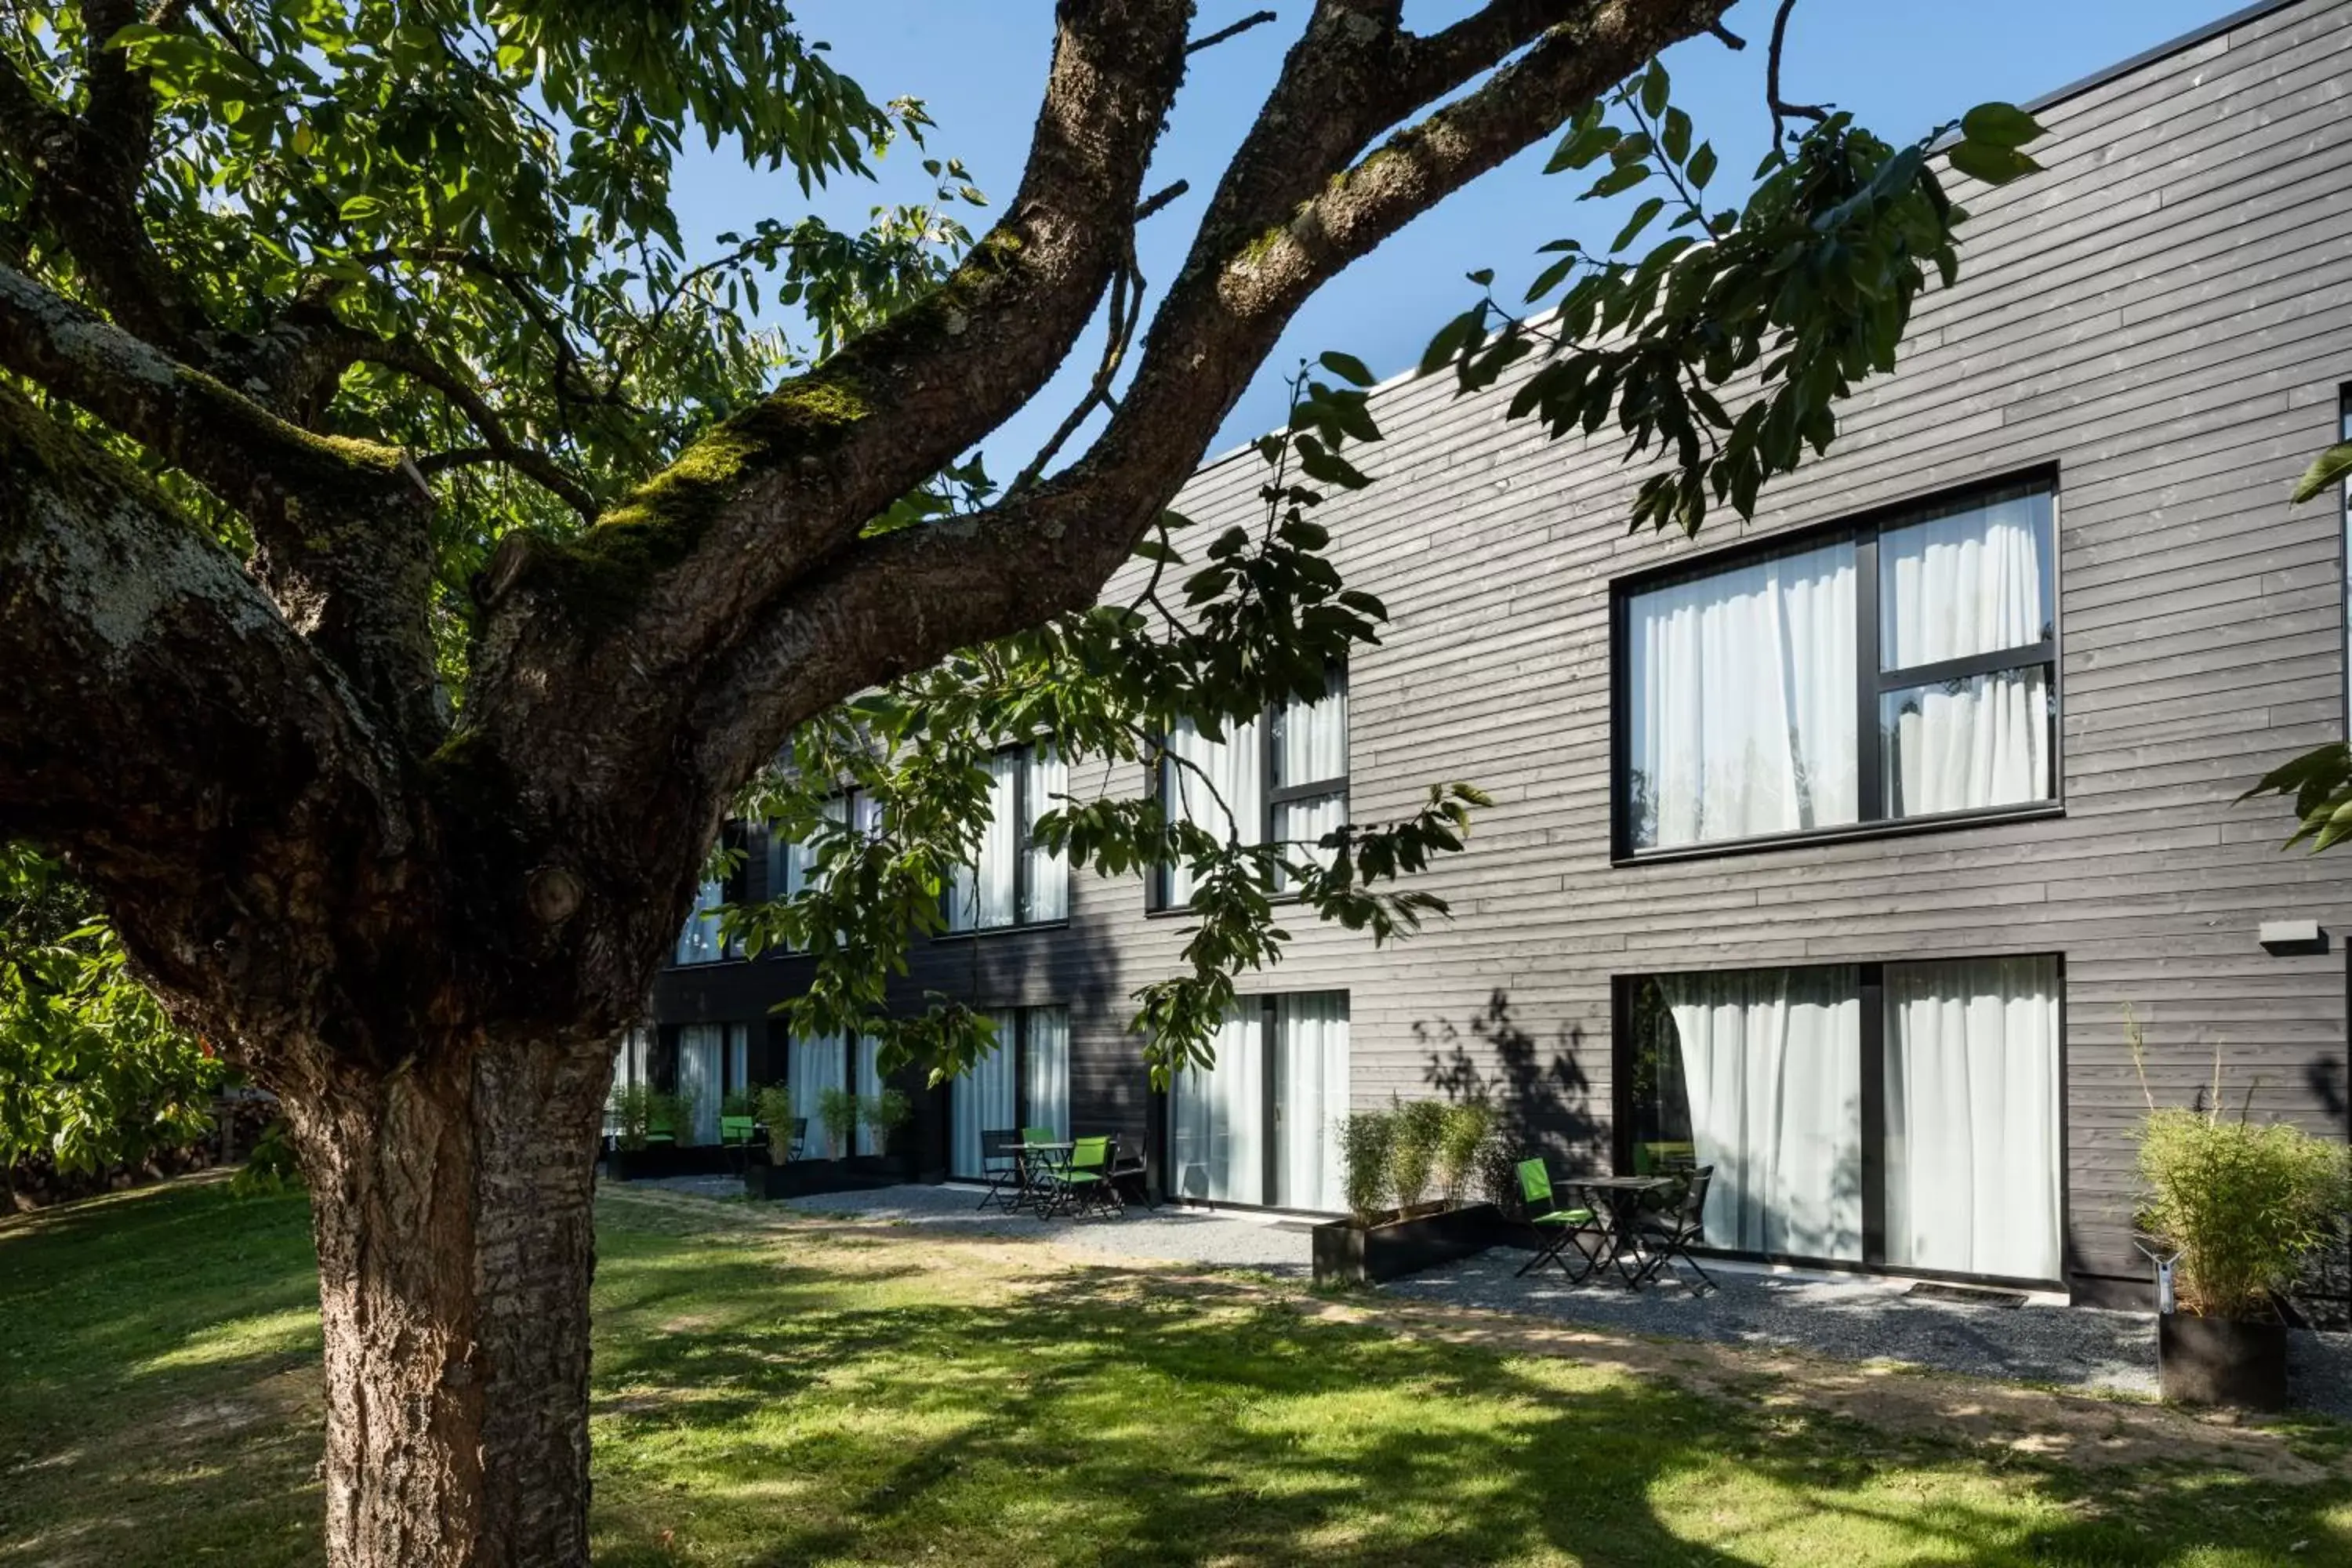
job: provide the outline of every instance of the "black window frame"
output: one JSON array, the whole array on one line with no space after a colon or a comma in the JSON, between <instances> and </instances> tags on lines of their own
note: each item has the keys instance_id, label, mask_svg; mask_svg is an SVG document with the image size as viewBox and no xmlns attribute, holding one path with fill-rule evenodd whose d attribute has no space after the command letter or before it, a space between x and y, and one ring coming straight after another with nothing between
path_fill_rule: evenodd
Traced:
<instances>
[{"instance_id":1,"label":"black window frame","mask_svg":"<svg viewBox=\"0 0 2352 1568\"><path fill-rule=\"evenodd\" d=\"M1172 1123L1175 1079L1165 1089L1150 1089L1151 1141L1162 1152L1156 1187L1165 1201L1210 1209L1232 1209L1284 1214L1319 1214L1327 1211L1295 1209L1276 1201L1280 1185L1282 1106L1276 1042L1281 1002L1286 999L1334 995L1344 999L1349 1029L1349 1089L1354 1088L1353 990L1347 985L1323 985L1237 996L1235 1007L1260 1013L1261 1043L1257 1094L1263 1145L1258 1175L1260 1202L1251 1203L1230 1199L1188 1199L1166 1185L1173 1170Z\"/></svg>"},{"instance_id":2,"label":"black window frame","mask_svg":"<svg viewBox=\"0 0 2352 1568\"><path fill-rule=\"evenodd\" d=\"M1276 806L1337 796L1345 816L1351 820L1350 781L1353 763L1351 700L1349 709L1347 744L1348 770L1338 776L1278 786L1274 784L1277 752L1274 731L1277 717L1289 700L1266 704L1257 716L1260 782L1258 805L1263 843L1272 841ZM1190 906L1172 902L1170 891L1171 866L1163 861L1151 867L1146 877L1146 910L1153 914L1175 914ZM1168 763L1164 756L1147 767L1146 790L1166 811ZM1350 676L1346 659L1327 665L1327 696L1331 691L1328 682L1335 679L1342 700L1351 699ZM1297 890L1277 886L1268 890L1276 900L1296 900Z\"/></svg>"},{"instance_id":3,"label":"black window frame","mask_svg":"<svg viewBox=\"0 0 2352 1568\"><path fill-rule=\"evenodd\" d=\"M1746 542L1616 578L1611 583L1610 637L1611 856L1619 867L1748 853L1837 840L1882 837L2064 815L2063 651L2063 495L2057 466L2044 463L1755 542ZM1855 624L1856 820L1851 823L1659 847L1636 847L1631 764L1630 607L1634 598L1655 589L1698 581L1778 556L1800 553L1842 542L1854 545ZM2052 519L2049 542L2050 636L2036 643L1894 670L1881 670L1878 541L1884 534L2010 496L2046 492ZM2045 671L2049 695L2049 795L2041 800L1912 816L1888 815L1881 716L1885 696L1937 682L2038 667Z\"/></svg>"},{"instance_id":4,"label":"black window frame","mask_svg":"<svg viewBox=\"0 0 2352 1568\"><path fill-rule=\"evenodd\" d=\"M1975 1282L2040 1290L2068 1283L2074 1272L2074 1226L2069 1181L2073 1146L2070 1100L2069 990L2066 956L2061 950L2037 950L2017 952L1962 952L1874 958L1732 965L1715 972L1665 967L1612 975L1611 1124L1612 1172L1629 1174L1633 1169L1634 1022L1639 987L1668 973L1746 973L1854 968L1857 972L1863 1258L1859 1261L1701 1247L1702 1254L1822 1270ZM2053 962L2057 999L2057 1084L2060 1279L2053 1281L1895 1266L1885 1262L1885 979L1887 969L1919 963L1982 962L1998 959L2046 959Z\"/></svg>"},{"instance_id":5,"label":"black window frame","mask_svg":"<svg viewBox=\"0 0 2352 1568\"><path fill-rule=\"evenodd\" d=\"M771 901L784 896L777 877L777 850L798 848L793 841L779 840L769 826L761 825L759 836L765 898ZM826 800L840 799L844 804L843 824L854 829L856 823L859 799L870 792L853 786L829 792ZM779 943L768 949L763 956L771 962L810 958L809 951ZM750 863L749 840L747 833L746 873Z\"/></svg>"},{"instance_id":6,"label":"black window frame","mask_svg":"<svg viewBox=\"0 0 2352 1568\"><path fill-rule=\"evenodd\" d=\"M1047 1002L975 1005L979 1011L1009 1013L1013 1018L1012 1039L1000 1042L1000 1048L1013 1051L1015 1130L1025 1129L1032 1112L1028 1083L1033 1014L1052 1009L1065 1015L1067 1040L1065 1089L1073 1136L1077 1124L1075 1068L1076 1009L1067 1002ZM968 1081L969 1074L959 1074L938 1086L935 1108L940 1167L956 1180L974 1179L953 1174L954 1095L956 1083Z\"/></svg>"},{"instance_id":7,"label":"black window frame","mask_svg":"<svg viewBox=\"0 0 2352 1568\"><path fill-rule=\"evenodd\" d=\"M1013 771L1013 808L1014 819L1013 921L958 930L952 927L953 880L940 893L941 930L935 941L956 941L1068 925L1072 881L1066 861L1062 868L1065 888L1062 914L1040 919L1029 914L1034 891L1032 862L1034 845L1030 832L1034 816L1029 799L1030 759L1039 746L1051 743L1042 739L1004 744L994 749L993 756L1014 754L1020 759Z\"/></svg>"}]
</instances>

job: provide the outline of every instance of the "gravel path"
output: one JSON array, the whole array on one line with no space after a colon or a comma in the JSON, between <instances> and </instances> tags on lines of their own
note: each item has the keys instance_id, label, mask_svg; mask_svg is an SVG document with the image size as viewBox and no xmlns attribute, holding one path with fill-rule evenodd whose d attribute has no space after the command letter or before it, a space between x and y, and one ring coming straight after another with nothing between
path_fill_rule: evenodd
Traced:
<instances>
[{"instance_id":1,"label":"gravel path","mask_svg":"<svg viewBox=\"0 0 2352 1568\"><path fill-rule=\"evenodd\" d=\"M2155 1394L2155 1326L2150 1315L2037 1304L2006 1307L1914 1298L1908 1281L1863 1278L1819 1279L1710 1269L1720 1289L1699 1298L1675 1282L1636 1292L1607 1285L1568 1286L1555 1271L1514 1278L1527 1254L1502 1247L1463 1262L1390 1283L1381 1289L1401 1299L1505 1311L1626 1332L1801 1351L1847 1361L1893 1361L1954 1373L2144 1397ZM1114 1257L1255 1270L1298 1281L1311 1277L1308 1225L1178 1208L1132 1209L1118 1218L1043 1221L1031 1215L978 1211L976 1188L914 1184L794 1199L791 1209L978 1236L1052 1242ZM2352 1334L2297 1332L2291 1340L2291 1385L2299 1405L2352 1421ZM740 1184L732 1177L679 1177L642 1184L712 1198L740 1198Z\"/></svg>"}]
</instances>

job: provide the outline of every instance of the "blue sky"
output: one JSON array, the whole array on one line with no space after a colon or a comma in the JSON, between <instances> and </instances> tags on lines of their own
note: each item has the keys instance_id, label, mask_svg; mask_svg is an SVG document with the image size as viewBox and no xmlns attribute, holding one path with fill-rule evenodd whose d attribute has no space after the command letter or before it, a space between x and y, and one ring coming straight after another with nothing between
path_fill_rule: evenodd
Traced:
<instances>
[{"instance_id":1,"label":"blue sky","mask_svg":"<svg viewBox=\"0 0 2352 1568\"><path fill-rule=\"evenodd\" d=\"M1975 0L1965 6L1906 0L1801 0L1791 21L1783 92L1796 100L1837 103L1890 139L1907 139L1984 100L2027 100L2219 17L2241 0ZM1327 286L1300 314L1210 449L1213 455L1281 422L1285 377L1300 358L1336 347L1355 353L1383 376L1414 363L1433 328L1475 298L1465 272L1495 268L1500 297L1512 301L1534 273L1538 245L1571 234L1604 247L1616 226L1592 204L1577 204L1572 175L1544 176L1540 147L1464 190ZM963 159L980 188L1000 202L1016 186L1051 47L1051 0L813 0L797 13L807 35L831 43L834 60L877 98L920 97L939 123L929 152ZM1149 222L1139 238L1139 265L1155 284L1174 273L1208 191L1248 124L1309 8L1307 0L1270 0L1281 18L1197 56L1145 189L1188 178L1193 192ZM1723 156L1713 194L1735 198L1769 136L1761 85L1771 0L1740 0L1727 22L1751 43L1743 54L1702 37L1668 55L1678 101ZM685 234L703 239L766 214L791 219L813 208L838 225L858 225L875 202L923 200L930 185L911 146L888 159L877 184L844 182L808 203L790 180L711 155L683 166L677 195ZM1098 339L1089 337L1043 396L982 446L1001 482L1016 473L1082 391ZM1407 26L1426 32L1477 7L1472 0L1406 0ZM1259 8L1259 0L1200 0L1197 31L1206 32ZM976 233L993 210L966 210Z\"/></svg>"}]
</instances>

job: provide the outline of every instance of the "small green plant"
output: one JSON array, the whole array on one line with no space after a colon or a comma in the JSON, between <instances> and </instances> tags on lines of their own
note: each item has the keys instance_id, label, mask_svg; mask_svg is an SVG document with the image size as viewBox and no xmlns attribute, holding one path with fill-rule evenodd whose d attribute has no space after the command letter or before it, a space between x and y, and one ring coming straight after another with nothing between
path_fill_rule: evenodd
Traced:
<instances>
[{"instance_id":1,"label":"small green plant","mask_svg":"<svg viewBox=\"0 0 2352 1568\"><path fill-rule=\"evenodd\" d=\"M614 1125L616 1148L634 1152L645 1149L654 1115L657 1093L642 1084L616 1086L607 1104Z\"/></svg>"},{"instance_id":2,"label":"small green plant","mask_svg":"<svg viewBox=\"0 0 2352 1568\"><path fill-rule=\"evenodd\" d=\"M1396 1121L1391 1111L1371 1110L1353 1113L1338 1121L1335 1131L1340 1145L1346 1200L1352 1216L1360 1225L1370 1226L1383 1209L1390 1179L1390 1159Z\"/></svg>"},{"instance_id":3,"label":"small green plant","mask_svg":"<svg viewBox=\"0 0 2352 1568\"><path fill-rule=\"evenodd\" d=\"M2250 1121L2251 1090L2234 1121L2224 1112L2219 1053L2212 1089L2205 1109L2158 1108L2147 1083L2140 1026L2126 1008L2127 1033L2149 1110L2139 1129L2137 1169L2147 1192L2137 1222L2156 1242L2177 1254L2173 1286L2179 1309L2202 1317L2262 1320L2274 1315L2273 1294L2289 1290L2315 1252L2338 1234L2352 1199L2352 1169L2344 1146L2285 1123L2254 1123Z\"/></svg>"},{"instance_id":4,"label":"small green plant","mask_svg":"<svg viewBox=\"0 0 2352 1568\"><path fill-rule=\"evenodd\" d=\"M1523 1146L1511 1139L1498 1117L1491 1122L1488 1133L1478 1148L1473 1163L1475 1190L1482 1200L1496 1205L1507 1213L1515 1212L1520 1200L1517 1167Z\"/></svg>"},{"instance_id":5,"label":"small green plant","mask_svg":"<svg viewBox=\"0 0 2352 1568\"><path fill-rule=\"evenodd\" d=\"M726 1093L722 1099L720 1115L729 1118L748 1118L756 1115L757 1095L751 1088L739 1088Z\"/></svg>"},{"instance_id":6,"label":"small green plant","mask_svg":"<svg viewBox=\"0 0 2352 1568\"><path fill-rule=\"evenodd\" d=\"M1390 1180L1399 1209L1408 1213L1422 1204L1436 1165L1439 1147L1444 1126L1446 1106L1436 1100L1416 1100L1398 1104L1391 1112L1397 1123L1390 1152Z\"/></svg>"},{"instance_id":7,"label":"small green plant","mask_svg":"<svg viewBox=\"0 0 2352 1568\"><path fill-rule=\"evenodd\" d=\"M231 1179L231 1190L240 1196L269 1195L299 1188L304 1184L297 1152L283 1118L272 1119L258 1136L245 1164Z\"/></svg>"},{"instance_id":8,"label":"small green plant","mask_svg":"<svg viewBox=\"0 0 2352 1568\"><path fill-rule=\"evenodd\" d=\"M892 1136L912 1118L913 1107L908 1095L898 1088L885 1088L875 1095L860 1100L859 1115L879 1148L887 1152Z\"/></svg>"},{"instance_id":9,"label":"small green plant","mask_svg":"<svg viewBox=\"0 0 2352 1568\"><path fill-rule=\"evenodd\" d=\"M798 1114L787 1086L777 1084L761 1088L756 1096L756 1116L766 1126L772 1162L778 1165L786 1164L793 1157L793 1125Z\"/></svg>"},{"instance_id":10,"label":"small green plant","mask_svg":"<svg viewBox=\"0 0 2352 1568\"><path fill-rule=\"evenodd\" d=\"M827 1137L829 1156L836 1160L842 1158L856 1129L860 1110L858 1098L845 1088L828 1087L821 1091L818 1100L818 1119Z\"/></svg>"},{"instance_id":11,"label":"small green plant","mask_svg":"<svg viewBox=\"0 0 2352 1568\"><path fill-rule=\"evenodd\" d=\"M1437 1141L1435 1160L1437 1181L1447 1205L1455 1206L1462 1203L1465 1190L1475 1175L1479 1150L1489 1140L1494 1120L1490 1108L1482 1100L1469 1100L1444 1106Z\"/></svg>"},{"instance_id":12,"label":"small green plant","mask_svg":"<svg viewBox=\"0 0 2352 1568\"><path fill-rule=\"evenodd\" d=\"M651 1095L650 1128L655 1131L667 1131L677 1145L685 1146L696 1142L695 1110L699 1097L693 1088L682 1087L673 1091L656 1091Z\"/></svg>"}]
</instances>

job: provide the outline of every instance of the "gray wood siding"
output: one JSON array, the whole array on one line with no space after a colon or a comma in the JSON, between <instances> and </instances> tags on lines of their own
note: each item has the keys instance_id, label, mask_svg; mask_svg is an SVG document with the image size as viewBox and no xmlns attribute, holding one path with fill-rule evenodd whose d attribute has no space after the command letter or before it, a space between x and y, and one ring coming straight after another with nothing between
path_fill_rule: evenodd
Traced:
<instances>
[{"instance_id":1,"label":"gray wood siding","mask_svg":"<svg viewBox=\"0 0 2352 1568\"><path fill-rule=\"evenodd\" d=\"M1351 809L1360 821L1408 812L1434 780L1471 779L1494 795L1470 846L1423 879L1454 903L1454 920L1387 952L1343 931L1307 927L1281 968L1247 990L1347 990L1358 1104L1490 1082L1519 1097L1546 1138L1574 1158L1609 1158L1612 980L1660 970L2054 952L2065 956L2068 1232L2073 1268L2090 1276L2142 1273L2126 1238L2132 1124L2145 1104L2125 1046L2124 1005L2137 1010L2158 1096L2185 1100L2221 1064L2230 1094L2267 1113L2345 1131L2352 849L2316 858L2276 850L2292 823L2283 804L2233 804L2268 766L2345 732L2345 567L2339 510L2286 503L2295 474L2336 432L2339 384L2352 379L2352 2L2302 0L2044 108L2043 173L2000 193L1969 188L1961 284L1920 310L1900 369L1848 407L1833 453L1770 489L1757 526L1717 519L1698 542L1627 534L1622 519L1635 479L1612 444L1551 443L1501 416L1510 388L1460 400L1447 380L1387 385L1374 402L1387 440L1360 459L1379 482L1322 508L1342 573L1387 601L1394 625L1350 669ZM1654 864L1611 863L1611 584L1638 570L2043 464L2059 475L2063 816ZM915 984L993 1002L1071 1005L1076 1121L1141 1131L1149 1105L1127 1019L1129 992L1174 962L1181 921L1145 916L1140 885L1078 877L1067 929L940 943L919 958ZM662 1016L754 1016L789 979L789 962L666 975ZM1244 452L1206 466L1175 504L1211 533L1256 513L1257 459ZM2272 957L2255 944L2260 921L2313 916L2339 934L2327 955Z\"/></svg>"}]
</instances>

